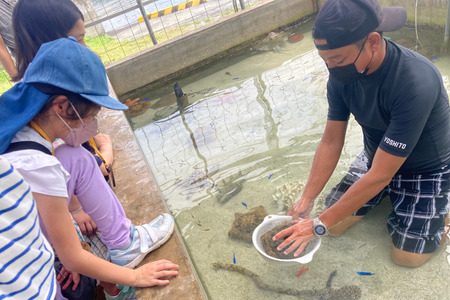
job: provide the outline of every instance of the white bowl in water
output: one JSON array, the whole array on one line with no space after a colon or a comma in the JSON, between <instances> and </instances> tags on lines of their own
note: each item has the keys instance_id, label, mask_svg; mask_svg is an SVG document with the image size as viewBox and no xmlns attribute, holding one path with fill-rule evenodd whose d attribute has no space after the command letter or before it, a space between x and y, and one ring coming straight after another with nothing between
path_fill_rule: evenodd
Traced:
<instances>
[{"instance_id":1,"label":"white bowl in water","mask_svg":"<svg viewBox=\"0 0 450 300\"><path fill-rule=\"evenodd\" d=\"M319 248L321 244L321 239L318 237L313 240L309 242L304 251L305 255L292 259L281 259L270 256L266 254L262 246L261 240L261 236L272 229L279 224L288 221L292 221L292 216L267 215L264 220L254 231L252 235L252 240L255 247L260 254L267 260L272 263L283 265L291 264L296 263L304 264L309 263L312 259L314 254Z\"/></svg>"}]
</instances>

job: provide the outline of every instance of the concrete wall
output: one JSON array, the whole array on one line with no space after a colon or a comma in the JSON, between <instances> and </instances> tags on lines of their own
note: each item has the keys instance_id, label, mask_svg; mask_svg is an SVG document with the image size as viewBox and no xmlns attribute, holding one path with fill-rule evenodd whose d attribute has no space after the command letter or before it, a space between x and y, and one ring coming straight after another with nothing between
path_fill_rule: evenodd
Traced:
<instances>
[{"instance_id":1,"label":"concrete wall","mask_svg":"<svg viewBox=\"0 0 450 300\"><path fill-rule=\"evenodd\" d=\"M146 50L118 61L107 66L107 72L115 92L120 96L142 87L163 79L168 76L184 69L191 68L197 64L238 45L242 44L270 31L300 19L313 13L313 0L269 0L224 18L217 22L200 28L181 37L169 40Z\"/></svg>"},{"instance_id":2,"label":"concrete wall","mask_svg":"<svg viewBox=\"0 0 450 300\"><path fill-rule=\"evenodd\" d=\"M172 75L199 67L210 59L232 48L256 38L270 31L288 24L314 13L313 5L318 2L319 7L326 1L308 0L267 0L260 4L224 18L217 22L200 28L181 37L169 40L146 50L116 62L107 66L107 72L116 93L121 96L148 85L157 85L168 79ZM447 7L447 0L418 0L417 5L417 24L421 27L444 28L446 23ZM416 0L378 0L381 6L404 6L407 10L409 24L415 24Z\"/></svg>"},{"instance_id":3,"label":"concrete wall","mask_svg":"<svg viewBox=\"0 0 450 300\"><path fill-rule=\"evenodd\" d=\"M447 7L447 0L417 0L417 23L419 27L435 27L444 28L446 23ZM408 23L415 24L416 0L378 0L381 6L402 6L406 8L408 17Z\"/></svg>"}]
</instances>

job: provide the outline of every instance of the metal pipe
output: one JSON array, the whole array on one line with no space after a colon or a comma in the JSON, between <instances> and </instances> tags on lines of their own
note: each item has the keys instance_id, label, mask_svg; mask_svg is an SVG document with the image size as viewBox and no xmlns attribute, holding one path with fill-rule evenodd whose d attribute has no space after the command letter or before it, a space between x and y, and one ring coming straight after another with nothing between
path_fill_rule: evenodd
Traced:
<instances>
[{"instance_id":1,"label":"metal pipe","mask_svg":"<svg viewBox=\"0 0 450 300\"><path fill-rule=\"evenodd\" d=\"M232 2L235 14L237 12L238 12L237 0L233 0Z\"/></svg>"},{"instance_id":2,"label":"metal pipe","mask_svg":"<svg viewBox=\"0 0 450 300\"><path fill-rule=\"evenodd\" d=\"M448 47L450 32L450 0L448 0L447 3L447 13L445 29L444 37L444 41L443 41L441 46L440 51L441 54L449 52L448 51Z\"/></svg>"},{"instance_id":3,"label":"metal pipe","mask_svg":"<svg viewBox=\"0 0 450 300\"><path fill-rule=\"evenodd\" d=\"M445 30L445 41L448 41L450 34L450 0L448 0L447 9L447 14Z\"/></svg>"},{"instance_id":4,"label":"metal pipe","mask_svg":"<svg viewBox=\"0 0 450 300\"><path fill-rule=\"evenodd\" d=\"M244 0L240 0L240 5L242 10L246 9L245 8L245 5Z\"/></svg>"},{"instance_id":5,"label":"metal pipe","mask_svg":"<svg viewBox=\"0 0 450 300\"><path fill-rule=\"evenodd\" d=\"M141 0L136 0L142 15L148 31L154 45L158 44L157 43L157 41L152 29L150 23L149 19L147 18L147 14Z\"/></svg>"}]
</instances>

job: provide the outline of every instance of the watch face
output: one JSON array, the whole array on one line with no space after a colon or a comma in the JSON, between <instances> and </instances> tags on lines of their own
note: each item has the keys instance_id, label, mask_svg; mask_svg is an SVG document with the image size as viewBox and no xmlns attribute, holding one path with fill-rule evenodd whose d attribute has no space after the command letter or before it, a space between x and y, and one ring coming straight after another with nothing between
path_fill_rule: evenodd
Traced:
<instances>
[{"instance_id":1,"label":"watch face","mask_svg":"<svg viewBox=\"0 0 450 300\"><path fill-rule=\"evenodd\" d=\"M315 233L320 236L325 234L326 230L324 226L322 225L317 225L314 229Z\"/></svg>"}]
</instances>

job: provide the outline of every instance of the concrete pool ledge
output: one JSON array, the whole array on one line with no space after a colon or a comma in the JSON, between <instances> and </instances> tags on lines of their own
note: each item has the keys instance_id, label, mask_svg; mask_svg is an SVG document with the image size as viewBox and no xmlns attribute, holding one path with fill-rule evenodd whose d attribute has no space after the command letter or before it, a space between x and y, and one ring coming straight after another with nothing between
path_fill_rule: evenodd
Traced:
<instances>
[{"instance_id":1,"label":"concrete pool ledge","mask_svg":"<svg viewBox=\"0 0 450 300\"><path fill-rule=\"evenodd\" d=\"M158 186L148 166L131 128L123 112L102 109L99 123L100 131L110 135L113 143L114 153L114 162L113 167L116 184L114 191L123 206L127 216L135 226L148 222L163 212L169 212ZM171 278L168 286L137 289L138 299L207 299L206 295L184 245L180 234L176 226L173 235L163 246L147 255L141 264L162 259L167 259L179 265L179 275L175 278ZM111 88L111 97L115 97Z\"/></svg>"}]
</instances>

